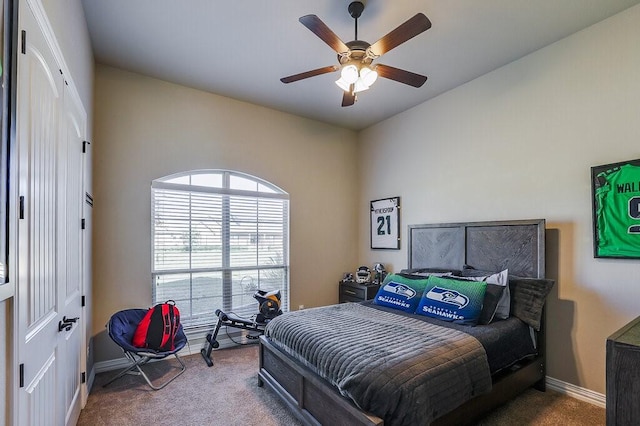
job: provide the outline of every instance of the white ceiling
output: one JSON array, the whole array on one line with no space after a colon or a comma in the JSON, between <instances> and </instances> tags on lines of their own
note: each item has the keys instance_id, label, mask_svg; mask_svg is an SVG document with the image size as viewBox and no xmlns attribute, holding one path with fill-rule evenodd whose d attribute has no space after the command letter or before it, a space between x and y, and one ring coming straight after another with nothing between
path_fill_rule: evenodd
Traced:
<instances>
[{"instance_id":1,"label":"white ceiling","mask_svg":"<svg viewBox=\"0 0 640 426\"><path fill-rule=\"evenodd\" d=\"M424 86L416 88L381 78L350 107L341 108L342 92L334 83L339 74L331 73L288 84L278 81L282 77L338 63L335 52L297 20L301 16L314 13L346 43L354 38L354 22L347 10L350 0L225 0L82 0L97 62L225 96L356 130L364 128L403 111L619 12L640 2L635 0L368 0L358 24L358 38L373 43L418 12L424 13L432 22L432 28L387 53L378 62L429 76Z\"/></svg>"}]
</instances>

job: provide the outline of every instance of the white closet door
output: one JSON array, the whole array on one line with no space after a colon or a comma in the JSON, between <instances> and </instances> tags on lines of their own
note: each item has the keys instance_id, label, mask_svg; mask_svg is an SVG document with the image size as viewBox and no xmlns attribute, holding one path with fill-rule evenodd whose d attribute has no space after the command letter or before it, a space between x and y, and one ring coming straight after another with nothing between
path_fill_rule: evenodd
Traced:
<instances>
[{"instance_id":1,"label":"white closet door","mask_svg":"<svg viewBox=\"0 0 640 426\"><path fill-rule=\"evenodd\" d=\"M80 408L79 388L80 383L81 319L69 323L63 321L81 317L81 278L78 243L80 222L77 187L81 185L78 169L83 169L72 150L77 138L73 136L73 121L65 110L64 81L47 40L37 23L29 2L21 1L19 9L19 29L21 40L18 51L17 110L18 182L21 210L18 226L18 276L16 300L17 316L17 357L21 372L16 419L19 425L50 425L75 424Z\"/></svg>"},{"instance_id":2,"label":"white closet door","mask_svg":"<svg viewBox=\"0 0 640 426\"><path fill-rule=\"evenodd\" d=\"M83 269L82 248L83 244L82 223L84 194L83 189L83 155L82 151L85 131L85 122L83 109L68 92L64 92L63 123L63 135L59 152L59 170L65 169L63 173L59 173L60 200L66 199L64 207L60 211L59 229L65 227L64 231L59 233L59 254L64 254L64 262L61 255L59 265L65 269L65 274L60 274L62 287L60 291L61 311L67 318L77 318L71 329L61 334L60 351L64 365L60 379L60 388L64 390L62 405L65 409L65 424L72 425L76 423L82 403L81 396L81 376L86 360L81 358L82 352L85 320L82 307L83 283Z\"/></svg>"}]
</instances>

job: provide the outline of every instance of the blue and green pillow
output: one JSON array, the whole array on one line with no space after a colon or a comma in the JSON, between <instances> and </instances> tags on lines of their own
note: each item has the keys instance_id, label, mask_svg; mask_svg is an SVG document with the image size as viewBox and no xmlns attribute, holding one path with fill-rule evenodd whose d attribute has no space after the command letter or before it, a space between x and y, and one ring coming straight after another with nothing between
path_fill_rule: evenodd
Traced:
<instances>
[{"instance_id":1,"label":"blue and green pillow","mask_svg":"<svg viewBox=\"0 0 640 426\"><path fill-rule=\"evenodd\" d=\"M411 313L415 312L421 297L427 284L428 279L424 277L396 274L389 274L383 282L374 299L375 304L400 310Z\"/></svg>"},{"instance_id":2,"label":"blue and green pillow","mask_svg":"<svg viewBox=\"0 0 640 426\"><path fill-rule=\"evenodd\" d=\"M434 276L427 277L427 282L415 313L435 318L446 321L467 325L476 325L481 313L487 284L483 281L466 281Z\"/></svg>"}]
</instances>

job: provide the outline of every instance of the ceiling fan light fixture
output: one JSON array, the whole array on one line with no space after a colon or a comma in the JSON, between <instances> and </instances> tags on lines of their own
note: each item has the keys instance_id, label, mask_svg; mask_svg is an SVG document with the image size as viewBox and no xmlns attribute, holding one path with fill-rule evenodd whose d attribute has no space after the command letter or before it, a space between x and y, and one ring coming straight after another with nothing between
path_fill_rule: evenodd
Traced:
<instances>
[{"instance_id":1,"label":"ceiling fan light fixture","mask_svg":"<svg viewBox=\"0 0 640 426\"><path fill-rule=\"evenodd\" d=\"M350 91L350 83L347 83L341 76L341 78L335 81L336 85L342 89L343 91L348 92Z\"/></svg>"},{"instance_id":2,"label":"ceiling fan light fixture","mask_svg":"<svg viewBox=\"0 0 640 426\"><path fill-rule=\"evenodd\" d=\"M375 70L368 67L363 67L360 71L360 80L369 87L376 81L378 77L378 73Z\"/></svg>"},{"instance_id":3,"label":"ceiling fan light fixture","mask_svg":"<svg viewBox=\"0 0 640 426\"><path fill-rule=\"evenodd\" d=\"M353 64L344 65L341 71L341 79L343 79L346 83L351 84L355 83L359 76L358 68Z\"/></svg>"},{"instance_id":4,"label":"ceiling fan light fixture","mask_svg":"<svg viewBox=\"0 0 640 426\"><path fill-rule=\"evenodd\" d=\"M354 83L354 87L353 92L356 93L364 91L369 89L369 85L368 85L364 82L362 78L358 78L358 80Z\"/></svg>"},{"instance_id":5,"label":"ceiling fan light fixture","mask_svg":"<svg viewBox=\"0 0 640 426\"><path fill-rule=\"evenodd\" d=\"M421 87L426 80L426 76L381 64L371 65L374 60L430 28L432 24L424 14L418 13L372 44L358 38L358 19L364 11L366 0L350 2L348 9L349 13L355 21L355 36L354 40L344 43L317 15L311 14L300 17L299 21L337 53L338 65L328 66L281 78L280 81L285 84L340 70L340 78L334 83L344 91L342 106L347 107L353 105L356 100L356 92L367 90L374 84L378 77L382 77L415 87Z\"/></svg>"}]
</instances>

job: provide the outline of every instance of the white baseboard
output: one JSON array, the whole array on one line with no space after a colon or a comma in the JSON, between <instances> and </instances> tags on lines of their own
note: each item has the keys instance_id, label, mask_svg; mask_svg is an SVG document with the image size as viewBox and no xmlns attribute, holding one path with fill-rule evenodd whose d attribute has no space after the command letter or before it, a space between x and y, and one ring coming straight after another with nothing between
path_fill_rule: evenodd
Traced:
<instances>
[{"instance_id":1,"label":"white baseboard","mask_svg":"<svg viewBox=\"0 0 640 426\"><path fill-rule=\"evenodd\" d=\"M114 370L123 369L129 366L131 363L125 356L120 358L114 359L94 363L93 375L100 373ZM205 336L190 338L187 345L183 349L178 352L178 356L185 356L199 354L202 348L205 347ZM226 335L219 337L218 341L221 349L237 345L231 341ZM234 337L241 339L240 334L236 332L237 333L229 333ZM155 360L150 362L162 361L160 360Z\"/></svg>"},{"instance_id":2,"label":"white baseboard","mask_svg":"<svg viewBox=\"0 0 640 426\"><path fill-rule=\"evenodd\" d=\"M597 392L568 383L548 376L546 378L546 386L550 389L574 398L580 400L593 404L602 408L606 408L606 396Z\"/></svg>"},{"instance_id":3,"label":"white baseboard","mask_svg":"<svg viewBox=\"0 0 640 426\"><path fill-rule=\"evenodd\" d=\"M90 393L93 387L93 383L94 385L96 371L95 370L95 365L94 368L91 369L88 376L87 385L88 392Z\"/></svg>"},{"instance_id":4,"label":"white baseboard","mask_svg":"<svg viewBox=\"0 0 640 426\"><path fill-rule=\"evenodd\" d=\"M103 361L97 362L94 364L94 368L95 374L97 374L118 369L122 369L130 365L129 359L122 357L124 358L120 358Z\"/></svg>"}]
</instances>

